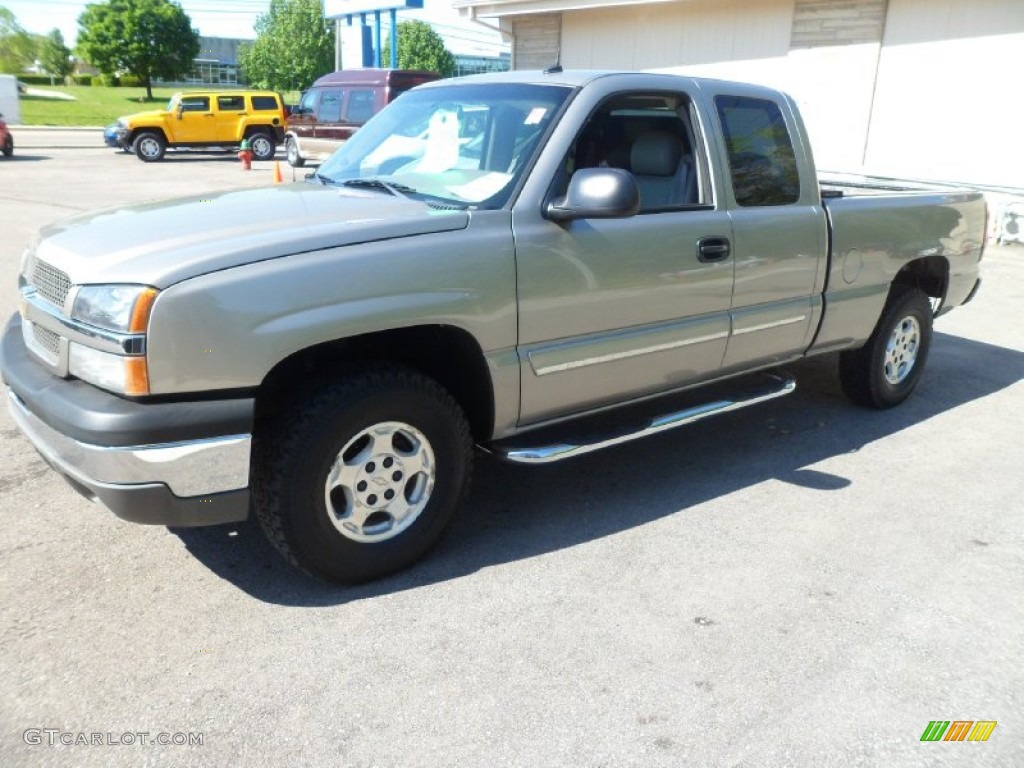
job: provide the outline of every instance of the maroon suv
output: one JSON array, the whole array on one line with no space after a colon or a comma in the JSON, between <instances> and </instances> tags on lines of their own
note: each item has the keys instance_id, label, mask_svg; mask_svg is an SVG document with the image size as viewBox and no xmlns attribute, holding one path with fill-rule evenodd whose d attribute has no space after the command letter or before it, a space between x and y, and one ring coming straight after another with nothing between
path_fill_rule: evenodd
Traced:
<instances>
[{"instance_id":1,"label":"maroon suv","mask_svg":"<svg viewBox=\"0 0 1024 768\"><path fill-rule=\"evenodd\" d=\"M439 79L436 73L416 70L350 69L330 73L320 78L304 93L300 104L290 110L285 140L288 162L294 167L302 167L307 160L323 160L346 141L367 120L400 95L418 85Z\"/></svg>"}]
</instances>

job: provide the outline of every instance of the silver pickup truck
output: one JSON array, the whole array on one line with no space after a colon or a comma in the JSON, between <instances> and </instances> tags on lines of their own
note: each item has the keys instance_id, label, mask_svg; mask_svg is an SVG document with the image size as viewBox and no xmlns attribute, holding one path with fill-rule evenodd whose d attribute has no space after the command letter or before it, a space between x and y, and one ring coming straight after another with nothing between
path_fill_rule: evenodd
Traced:
<instances>
[{"instance_id":1,"label":"silver pickup truck","mask_svg":"<svg viewBox=\"0 0 1024 768\"><path fill-rule=\"evenodd\" d=\"M751 85L653 74L563 72L557 69L444 80L410 91L380 113L303 183L91 213L47 228L25 254L20 279L21 307L4 332L0 365L12 417L47 461L77 489L128 520L181 527L233 522L255 515L273 544L298 567L326 579L356 583L406 567L428 551L447 527L469 484L474 447L511 462L538 463L560 460L790 393L796 384L780 366L810 355L839 351L839 383L855 402L878 409L897 405L915 389L929 353L933 317L970 300L978 288L987 210L979 193L891 192L820 186L799 112L787 95Z\"/></svg>"}]
</instances>

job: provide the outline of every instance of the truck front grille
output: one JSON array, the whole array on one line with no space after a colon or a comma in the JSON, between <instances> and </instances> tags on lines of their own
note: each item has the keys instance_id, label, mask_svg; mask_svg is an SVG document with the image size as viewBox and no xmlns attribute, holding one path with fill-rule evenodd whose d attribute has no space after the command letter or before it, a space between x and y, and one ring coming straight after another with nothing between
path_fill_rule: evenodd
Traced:
<instances>
[{"instance_id":1,"label":"truck front grille","mask_svg":"<svg viewBox=\"0 0 1024 768\"><path fill-rule=\"evenodd\" d=\"M33 257L27 275L29 284L35 289L40 296L62 309L71 287L70 279L66 273L38 259Z\"/></svg>"},{"instance_id":2,"label":"truck front grille","mask_svg":"<svg viewBox=\"0 0 1024 768\"><path fill-rule=\"evenodd\" d=\"M34 323L32 323L32 329L33 337L38 345L55 356L59 354L59 335Z\"/></svg>"}]
</instances>

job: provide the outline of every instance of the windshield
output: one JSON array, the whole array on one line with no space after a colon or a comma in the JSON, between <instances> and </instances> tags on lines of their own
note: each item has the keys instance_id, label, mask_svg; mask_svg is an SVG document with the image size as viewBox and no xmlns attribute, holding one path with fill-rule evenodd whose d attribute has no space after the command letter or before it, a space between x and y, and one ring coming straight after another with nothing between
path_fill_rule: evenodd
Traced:
<instances>
[{"instance_id":1,"label":"windshield","mask_svg":"<svg viewBox=\"0 0 1024 768\"><path fill-rule=\"evenodd\" d=\"M381 188L393 187L416 199L434 199L465 207L498 208L504 205L539 147L540 141L553 117L570 93L569 87L517 84L437 86L407 92L371 119L321 166L315 177L324 183L372 187L359 179L387 182Z\"/></svg>"}]
</instances>

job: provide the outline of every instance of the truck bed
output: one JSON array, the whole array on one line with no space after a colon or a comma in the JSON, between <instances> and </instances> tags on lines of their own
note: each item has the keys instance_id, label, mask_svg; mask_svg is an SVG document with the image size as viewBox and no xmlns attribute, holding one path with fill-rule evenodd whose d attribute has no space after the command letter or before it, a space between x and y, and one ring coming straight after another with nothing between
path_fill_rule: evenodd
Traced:
<instances>
[{"instance_id":1,"label":"truck bed","mask_svg":"<svg viewBox=\"0 0 1024 768\"><path fill-rule=\"evenodd\" d=\"M940 312L967 302L977 285L984 240L986 208L982 193L968 190L913 189L906 186L845 180L822 182L823 202L829 222L830 238L827 279L825 285L825 318L814 347L818 351L830 348L842 348L868 338L895 278L906 263L922 259L932 260L937 281L949 266Z\"/></svg>"}]
</instances>

